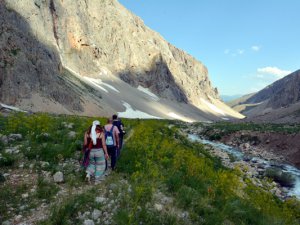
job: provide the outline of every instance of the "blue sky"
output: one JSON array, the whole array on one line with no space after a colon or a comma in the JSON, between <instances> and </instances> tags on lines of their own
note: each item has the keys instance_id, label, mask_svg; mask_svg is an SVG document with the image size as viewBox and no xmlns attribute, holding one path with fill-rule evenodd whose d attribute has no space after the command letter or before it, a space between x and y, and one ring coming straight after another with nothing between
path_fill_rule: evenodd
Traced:
<instances>
[{"instance_id":1,"label":"blue sky","mask_svg":"<svg viewBox=\"0 0 300 225\"><path fill-rule=\"evenodd\" d=\"M220 94L224 95L245 94L260 90L271 83L291 72L300 69L300 1L296 0L184 0L118 0L124 6L142 19L148 27L158 32L169 42L192 55L207 66L213 85L219 89Z\"/></svg>"}]
</instances>

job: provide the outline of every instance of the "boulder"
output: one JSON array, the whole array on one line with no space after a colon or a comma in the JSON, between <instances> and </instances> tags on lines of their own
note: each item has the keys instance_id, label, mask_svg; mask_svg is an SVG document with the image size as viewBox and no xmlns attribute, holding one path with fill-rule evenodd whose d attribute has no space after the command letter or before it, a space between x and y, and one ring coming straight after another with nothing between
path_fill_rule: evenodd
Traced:
<instances>
[{"instance_id":1,"label":"boulder","mask_svg":"<svg viewBox=\"0 0 300 225\"><path fill-rule=\"evenodd\" d=\"M5 153L14 154L20 153L19 152L19 151L18 147L10 147L5 149Z\"/></svg>"},{"instance_id":2,"label":"boulder","mask_svg":"<svg viewBox=\"0 0 300 225\"><path fill-rule=\"evenodd\" d=\"M92 213L92 218L93 220L97 220L101 215L102 214L100 210L96 209L94 209L94 211Z\"/></svg>"},{"instance_id":3,"label":"boulder","mask_svg":"<svg viewBox=\"0 0 300 225\"><path fill-rule=\"evenodd\" d=\"M163 207L161 204L155 203L154 208L158 211L162 211Z\"/></svg>"},{"instance_id":4,"label":"boulder","mask_svg":"<svg viewBox=\"0 0 300 225\"><path fill-rule=\"evenodd\" d=\"M60 183L64 182L64 178L63 173L59 171L60 172L56 172L53 176L54 182L56 183Z\"/></svg>"},{"instance_id":5,"label":"boulder","mask_svg":"<svg viewBox=\"0 0 300 225\"><path fill-rule=\"evenodd\" d=\"M22 140L23 136L22 138L22 134L9 134L8 136L8 140L9 142L12 141Z\"/></svg>"},{"instance_id":6,"label":"boulder","mask_svg":"<svg viewBox=\"0 0 300 225\"><path fill-rule=\"evenodd\" d=\"M4 135L0 134L0 140L3 144L7 145L5 144L8 144L8 139L6 135Z\"/></svg>"},{"instance_id":7,"label":"boulder","mask_svg":"<svg viewBox=\"0 0 300 225\"><path fill-rule=\"evenodd\" d=\"M249 150L251 146L250 145L249 143L245 143L244 145L244 149L247 150Z\"/></svg>"},{"instance_id":8,"label":"boulder","mask_svg":"<svg viewBox=\"0 0 300 225\"><path fill-rule=\"evenodd\" d=\"M274 167L269 167L271 168L267 168L265 172L265 176L266 176L273 179L274 181L278 183L282 186L285 187L293 187L295 183L295 177L291 174L287 172L283 172L280 168Z\"/></svg>"}]
</instances>

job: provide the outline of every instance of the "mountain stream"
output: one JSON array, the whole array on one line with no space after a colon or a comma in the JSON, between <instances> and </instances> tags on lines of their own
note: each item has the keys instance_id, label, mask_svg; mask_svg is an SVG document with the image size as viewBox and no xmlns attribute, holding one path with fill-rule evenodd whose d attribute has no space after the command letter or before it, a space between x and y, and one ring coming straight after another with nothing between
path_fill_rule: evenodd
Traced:
<instances>
[{"instance_id":1,"label":"mountain stream","mask_svg":"<svg viewBox=\"0 0 300 225\"><path fill-rule=\"evenodd\" d=\"M220 151L226 152L234 157L236 161L251 161L251 163L262 165L264 169L268 169L272 168L291 177L294 179L293 183L287 187L285 187L287 191L287 196L294 196L299 199L300 199L300 170L295 167L291 165L278 162L270 161L267 160L260 157L255 157L247 158L247 156L241 151L237 148L226 145L222 143L210 141L205 139L203 139L198 136L194 134L189 134L188 137L191 141L194 141L199 142L206 145L209 145Z\"/></svg>"}]
</instances>

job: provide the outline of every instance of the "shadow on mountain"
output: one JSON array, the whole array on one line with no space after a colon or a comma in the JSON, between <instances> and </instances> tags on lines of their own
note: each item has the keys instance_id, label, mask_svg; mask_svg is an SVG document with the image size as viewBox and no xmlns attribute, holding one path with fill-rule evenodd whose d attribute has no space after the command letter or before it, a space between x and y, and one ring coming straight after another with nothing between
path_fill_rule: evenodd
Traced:
<instances>
[{"instance_id":1,"label":"shadow on mountain","mask_svg":"<svg viewBox=\"0 0 300 225\"><path fill-rule=\"evenodd\" d=\"M30 26L23 17L13 10L7 8L4 1L0 1L0 91L0 102L11 105L15 105L21 99L30 99L33 95L37 95L43 98L59 103L71 111L83 111L82 103L76 92L72 88L68 88L69 84L66 83L63 77L63 71L58 53L55 49L45 45L39 41L33 34Z\"/></svg>"},{"instance_id":2,"label":"shadow on mountain","mask_svg":"<svg viewBox=\"0 0 300 225\"><path fill-rule=\"evenodd\" d=\"M83 112L84 110L83 105L86 94L90 94L94 99L98 103L101 96L100 91L81 81L69 71L62 67L58 50L53 46L48 46L40 42L34 34L28 22L20 14L13 10L6 7L5 2L0 0L0 102L10 105L17 105L21 100L28 99L30 103L35 105L40 101L49 100L54 104L59 103L61 108L66 108L70 113ZM171 112L178 112L187 117L214 120L218 120L217 116L209 112L203 112L194 106L189 104L188 97L180 84L176 83L174 77L165 61L161 55L157 55L147 69L131 66L115 75L120 77L125 82L134 87L142 86L159 95L163 99L163 102ZM145 105L144 99L140 98L141 103L131 105L142 110ZM149 112L152 112L154 107L159 107L156 105L147 105ZM109 107L112 100L107 98L106 106ZM115 96L119 103L123 96ZM40 107L38 111L46 111L48 110ZM39 96L38 101L34 98L32 101L33 96ZM32 109L36 110L36 106L31 105ZM59 38L51 32L55 39ZM48 103L42 102L42 107ZM133 97L128 96L128 101ZM51 112L56 112L51 107ZM56 113L64 113L60 111Z\"/></svg>"},{"instance_id":3,"label":"shadow on mountain","mask_svg":"<svg viewBox=\"0 0 300 225\"><path fill-rule=\"evenodd\" d=\"M151 90L153 93L157 93L160 97L184 103L188 103L188 99L183 89L175 82L174 77L169 69L168 65L164 60L161 55L157 55L159 56L153 58L153 61L149 69L144 70L136 67L132 66L126 70L120 71L117 75L125 82L129 84L134 87L138 87L140 85Z\"/></svg>"}]
</instances>

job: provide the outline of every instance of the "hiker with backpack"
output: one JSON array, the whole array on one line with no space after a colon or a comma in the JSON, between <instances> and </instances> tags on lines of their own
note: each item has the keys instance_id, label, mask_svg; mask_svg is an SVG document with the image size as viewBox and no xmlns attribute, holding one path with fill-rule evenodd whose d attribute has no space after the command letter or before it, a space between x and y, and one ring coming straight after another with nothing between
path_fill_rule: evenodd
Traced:
<instances>
[{"instance_id":1,"label":"hiker with backpack","mask_svg":"<svg viewBox=\"0 0 300 225\"><path fill-rule=\"evenodd\" d=\"M113 121L110 117L107 122L109 123L104 126L105 134L105 140L109 156L111 160L111 169L114 170L116 165L117 151L117 150L120 146L119 145L119 131L117 127L118 126L113 125ZM107 160L106 162L106 168L107 166Z\"/></svg>"},{"instance_id":2,"label":"hiker with backpack","mask_svg":"<svg viewBox=\"0 0 300 225\"><path fill-rule=\"evenodd\" d=\"M86 179L89 183L92 176L96 177L95 178L95 184L99 183L103 178L102 177L105 171L105 163L108 158L108 153L105 141L105 134L98 120L95 121L94 120L92 125L86 133L85 131L84 140L84 165L82 166L86 167Z\"/></svg>"},{"instance_id":3,"label":"hiker with backpack","mask_svg":"<svg viewBox=\"0 0 300 225\"><path fill-rule=\"evenodd\" d=\"M112 117L113 121L113 125L114 125L118 128L119 132L119 147L117 149L117 159L120 155L120 153L123 146L123 138L125 133L126 133L124 129L124 125L121 120L121 118L120 120L116 114L115 113Z\"/></svg>"}]
</instances>

